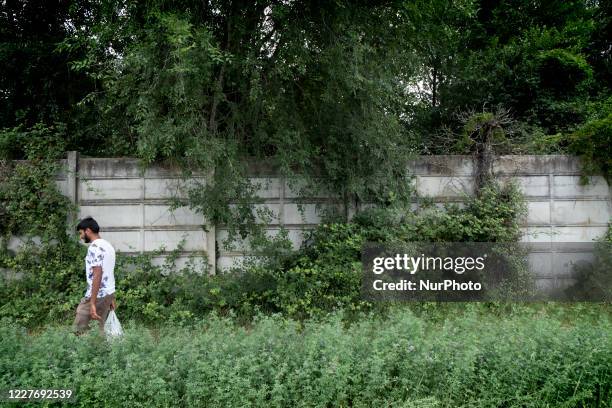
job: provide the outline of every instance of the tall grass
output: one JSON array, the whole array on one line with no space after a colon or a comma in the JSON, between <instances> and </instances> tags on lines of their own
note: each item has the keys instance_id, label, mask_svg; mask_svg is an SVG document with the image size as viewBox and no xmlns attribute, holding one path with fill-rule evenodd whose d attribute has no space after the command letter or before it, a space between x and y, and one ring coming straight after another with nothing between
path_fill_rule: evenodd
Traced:
<instances>
[{"instance_id":1,"label":"tall grass","mask_svg":"<svg viewBox=\"0 0 612 408\"><path fill-rule=\"evenodd\" d=\"M299 322L278 316L258 316L249 327L239 326L230 318L211 316L190 327L163 327L153 330L126 322L125 338L108 343L94 332L82 337L72 336L66 328L50 327L34 335L5 320L0 328L0 388L72 388L77 396L75 406L140 407L189 407L254 406L277 407L379 406L410 407L612 407L612 324L606 314L592 314L587 320L575 316L569 322L564 313L552 313L545 308L530 312L482 313L482 307L467 305L448 306L447 318L430 319L424 310L419 316L406 308L392 308L385 319L374 316L364 317L347 326L339 313L323 319ZM29 406L45 406L33 401Z\"/></svg>"}]
</instances>

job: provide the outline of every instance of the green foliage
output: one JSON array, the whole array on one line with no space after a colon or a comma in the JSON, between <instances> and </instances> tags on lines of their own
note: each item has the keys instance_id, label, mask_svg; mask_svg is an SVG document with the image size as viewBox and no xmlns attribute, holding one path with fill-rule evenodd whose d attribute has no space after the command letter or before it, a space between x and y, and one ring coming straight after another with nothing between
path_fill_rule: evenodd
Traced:
<instances>
[{"instance_id":1,"label":"green foliage","mask_svg":"<svg viewBox=\"0 0 612 408\"><path fill-rule=\"evenodd\" d=\"M448 126L457 132L463 125L456 118L455 113L500 105L509 110L521 126L530 129L529 139L535 133L550 135L572 132L589 118L588 106L595 101L604 100L610 96L608 52L601 39L609 34L609 6L585 1L555 2L532 2L519 0L511 2L424 2L410 7L426 11L408 13L407 31L410 35L408 42L423 45L415 47L416 58L423 63L423 68L412 76L419 102L406 106L411 119L407 124L423 142L425 153L447 153L449 145L438 145L435 135ZM513 145L525 147L530 145L515 141Z\"/></svg>"},{"instance_id":2,"label":"green foliage","mask_svg":"<svg viewBox=\"0 0 612 408\"><path fill-rule=\"evenodd\" d=\"M586 123L579 129L568 137L569 141L569 150L573 153L580 156L582 160L584 174L583 181L587 182L586 175L602 174L610 184L612 180L612 113L608 113L607 116L597 119L593 119Z\"/></svg>"},{"instance_id":3,"label":"green foliage","mask_svg":"<svg viewBox=\"0 0 612 408\"><path fill-rule=\"evenodd\" d=\"M46 163L38 165L30 163L17 163L10 171L10 175L0 179L0 232L6 240L11 234L20 235L39 236L45 240L56 239L65 236L66 218L72 207L66 197L57 191L54 180L57 169L56 163Z\"/></svg>"},{"instance_id":4,"label":"green foliage","mask_svg":"<svg viewBox=\"0 0 612 408\"><path fill-rule=\"evenodd\" d=\"M197 265L190 265L177 272L173 272L172 256L165 265L154 265L155 253L132 256L119 255L115 271L118 305L124 317L153 325L168 321L185 323L214 311L223 314L233 313L241 320L248 319L259 311L270 313L278 312L299 319L320 316L333 310L344 309L353 314L374 308L361 299L361 250L365 242L396 243L418 241L445 242L515 242L520 236L519 221L525 209L516 187L491 185L483 190L479 197L468 197L463 208L453 204L440 209L426 207L417 213L400 209L373 209L357 214L353 222L323 224L312 230L303 249L293 252L283 246L285 240L282 235L267 244L268 248L260 253L264 260L251 262L229 273L210 276ZM71 240L58 244L49 243L39 247L33 243L16 254L6 251L0 255L0 267L15 271L22 279L4 279L1 293L6 302L0 310L0 315L14 318L29 326L39 326L53 316L60 321L68 323L73 319L73 310L83 289L82 272L83 246ZM517 263L516 273L521 272L524 265ZM59 280L53 282L56 273ZM518 250L513 256L520 257Z\"/></svg>"},{"instance_id":5,"label":"green foliage","mask_svg":"<svg viewBox=\"0 0 612 408\"><path fill-rule=\"evenodd\" d=\"M418 240L419 236L422 240L436 242L498 242L507 243L519 241L521 235L520 224L527 211L523 197L517 185L511 183L505 185L491 184L484 187L479 197L467 197L464 209L456 204L448 205L445 211L435 210L427 213L421 220L417 220L414 235L409 239Z\"/></svg>"},{"instance_id":6,"label":"green foliage","mask_svg":"<svg viewBox=\"0 0 612 408\"><path fill-rule=\"evenodd\" d=\"M23 158L32 161L42 161L58 159L62 157L66 149L66 126L62 123L57 123L51 126L47 126L40 122L35 124L30 128L24 130L22 126L13 127L0 130L0 159L5 160ZM15 149L21 149L19 152Z\"/></svg>"},{"instance_id":7,"label":"green foliage","mask_svg":"<svg viewBox=\"0 0 612 408\"><path fill-rule=\"evenodd\" d=\"M76 307L84 293L84 259L87 247L80 245L74 240L67 240L62 242L40 244L34 241L28 241L21 246L17 252L10 251L5 249L0 252L0 270L2 274L0 281L0 294L3 300L0 310L0 318L8 317L27 327L35 327L55 322L65 322L72 321Z\"/></svg>"},{"instance_id":8,"label":"green foliage","mask_svg":"<svg viewBox=\"0 0 612 408\"><path fill-rule=\"evenodd\" d=\"M552 49L540 53L539 58L539 68L540 82L545 89L549 90L559 96L571 94L574 91L585 81L591 80L593 75L591 67L583 56L574 54L564 49Z\"/></svg>"},{"instance_id":9,"label":"green foliage","mask_svg":"<svg viewBox=\"0 0 612 408\"><path fill-rule=\"evenodd\" d=\"M15 2L3 2L0 6L0 91L3 101L0 107L0 128L12 128L19 125L29 128L40 122L50 125L57 122L67 123L71 131L77 131L85 120L90 120L79 108L76 102L95 89L95 82L83 73L74 72L70 68L70 62L83 57L86 53L85 47L75 47L70 50L58 49L57 45L79 31L89 31L84 28L91 24L98 5L94 2L82 2L70 0L52 3L41 1ZM18 150L22 147L18 144L13 147Z\"/></svg>"},{"instance_id":10,"label":"green foliage","mask_svg":"<svg viewBox=\"0 0 612 408\"><path fill-rule=\"evenodd\" d=\"M106 342L94 332L82 337L73 336L63 328L52 327L33 335L5 319L0 327L0 388L66 388L74 390L77 399L70 405L81 407L100 405L121 408L127 402L136 407L262 406L269 407L306 406L378 406L437 407L475 406L489 408L518 405L535 407L556 406L610 407L612 375L610 320L604 316L592 322L579 315L568 322L557 316L563 307L557 306L541 310L523 310L500 313L487 312L486 308L461 304L449 308L443 321L437 322L424 314L420 318L405 309L394 309L387 318L365 314L358 323L345 328L340 314L304 324L277 316L257 316L248 328L236 327L231 319L212 316L192 327L164 326L153 332L124 320L125 336L118 341ZM24 406L38 406L40 402L30 402Z\"/></svg>"},{"instance_id":11,"label":"green foliage","mask_svg":"<svg viewBox=\"0 0 612 408\"><path fill-rule=\"evenodd\" d=\"M100 74L103 92L93 92L88 103L101 110L101 123L112 123L113 133L137 138L132 147L145 164L166 161L180 164L188 177L197 172L206 174L206 183L186 183L188 200L182 203L202 214L209 223L228 223L231 237L263 234L252 218L254 185L248 181L245 163L253 159L264 162L284 175L299 175L307 180L309 190L332 191L346 205L377 196L406 197L409 189L404 176L410 148L397 118L401 91L396 79L403 57L393 33L380 28L395 16L391 10L344 2L321 5L257 2L248 8L239 8L230 2L218 2L214 12L196 1L170 5L161 2L113 7L100 11L102 23L94 26L100 33L95 39L89 33L75 42L87 44L91 52L77 67ZM121 58L113 61L103 51L121 44Z\"/></svg>"},{"instance_id":12,"label":"green foliage","mask_svg":"<svg viewBox=\"0 0 612 408\"><path fill-rule=\"evenodd\" d=\"M258 290L261 284L252 273L241 278L228 275L209 276L194 264L177 271L171 256L161 265L154 262L155 253L133 256L118 254L115 272L117 304L123 319L132 319L151 326L169 322L181 324L214 311L225 314L231 309L241 316L251 316L254 312L253 305L247 301L248 295ZM0 270L4 270L0 287L0 294L5 300L0 308L0 318L7 317L27 327L39 327L53 322L72 323L76 307L85 290L84 261L86 246L72 240L60 243L40 245L35 242L28 242L15 253L6 250L0 254Z\"/></svg>"},{"instance_id":13,"label":"green foliage","mask_svg":"<svg viewBox=\"0 0 612 408\"><path fill-rule=\"evenodd\" d=\"M517 185L512 183L504 184L492 183L483 188L480 196L466 196L461 206L455 203L445 204L442 209L424 201L419 210L410 212L373 209L355 215L354 222L366 228L368 240L374 242L391 242L399 240L405 242L423 241L428 242L497 242L506 243L517 242L521 236L520 224L527 211L523 197Z\"/></svg>"},{"instance_id":14,"label":"green foliage","mask_svg":"<svg viewBox=\"0 0 612 408\"><path fill-rule=\"evenodd\" d=\"M254 271L241 276L225 275L208 275L196 265L189 265L178 271L170 259L161 265L155 265L152 261L153 254L144 254L136 256L120 256L115 273L117 292L117 303L124 319L131 319L150 325L157 326L170 322L184 324L214 311L220 314L233 313L239 321L251 317L257 308L269 312L276 309L269 309L262 298L256 306L252 301L253 295L269 288L269 282L265 282L265 276L260 276Z\"/></svg>"},{"instance_id":15,"label":"green foliage","mask_svg":"<svg viewBox=\"0 0 612 408\"><path fill-rule=\"evenodd\" d=\"M35 134L38 122L45 128L64 127L52 140L61 141L65 148L96 156L138 155L145 164L168 161L180 164L188 177L200 171L208 180L189 185L186 205L204 215L208 222L229 223L232 237L263 236L252 216L254 186L248 180L245 162L254 158L286 176L301 176L307 180L303 195L318 191L333 192L344 207L344 217L364 202L405 201L411 193L406 173L408 160L415 152L438 153L475 150L456 112L479 111L500 105L511 112L523 130L520 138L506 134L504 144L516 150L553 153L565 147L562 135L589 131L593 107L610 97L609 10L607 3L578 0L560 2L445 0L366 4L340 0L316 5L307 1L282 2L256 1L248 7L226 0L211 5L196 0L133 2L115 0L100 2L27 3L23 7L10 3L0 5L2 43L0 49L3 105L0 111L0 154L24 159L30 134ZM437 135L447 127L455 133L450 143L439 144Z\"/></svg>"},{"instance_id":16,"label":"green foliage","mask_svg":"<svg viewBox=\"0 0 612 408\"><path fill-rule=\"evenodd\" d=\"M367 195L405 192L406 187L398 176L409 151L442 152L449 146L438 146L433 135L446 127L461 129L454 113L502 104L524 126L548 136L573 132L589 119L588 105L610 97L612 72L609 53L610 9L608 2L580 0L538 2L528 1L424 0L369 4L339 0L315 5L308 1L278 2L256 0L248 7L226 0L210 5L196 0L132 2L116 0L100 2L70 0L56 5L38 1L0 4L0 49L3 104L0 110L0 128L31 127L38 123L65 123L67 147L95 156L139 155L147 162L167 159L204 168L240 163L244 157L262 157L288 173L298 170L311 176L312 187L320 188L315 172L324 172L326 184L346 202L366 200ZM19 142L10 147L16 155L23 149Z\"/></svg>"},{"instance_id":17,"label":"green foliage","mask_svg":"<svg viewBox=\"0 0 612 408\"><path fill-rule=\"evenodd\" d=\"M463 208L456 205L447 205L444 209L426 208L419 212L401 210L373 209L357 214L352 222L343 224L323 224L314 229L306 240L309 244L277 265L269 266L265 277L270 283L269 291L265 292L266 305L272 302L276 309L292 317L301 318L316 316L333 309L347 308L353 311L370 310L372 306L361 300L361 251L365 242L395 243L410 242L495 242L507 244L511 249L507 256L512 263L509 272L517 277L526 278L527 270L524 253L511 245L521 238L520 222L526 211L522 196L516 185L510 184L503 186L492 184L484 187L479 197L468 197Z\"/></svg>"},{"instance_id":18,"label":"green foliage","mask_svg":"<svg viewBox=\"0 0 612 408\"><path fill-rule=\"evenodd\" d=\"M473 155L477 168L476 181L478 186L485 184L493 178L491 166L495 155L512 152L512 144L509 137L515 132L516 122L504 109L499 108L494 112L464 112L457 115L463 125L457 136L447 131L445 143L450 140L452 147L450 151L456 153ZM482 178L485 172L489 177Z\"/></svg>"},{"instance_id":19,"label":"green foliage","mask_svg":"<svg viewBox=\"0 0 612 408\"><path fill-rule=\"evenodd\" d=\"M362 265L360 261L362 247L366 239L366 232L360 225L353 223L345 224L324 224L314 230L308 239L313 243L287 261L280 270L274 271L274 278L276 282L276 294L274 301L280 311L290 316L304 318L319 315L330 310L347 307L354 311L370 307L360 299Z\"/></svg>"},{"instance_id":20,"label":"green foliage","mask_svg":"<svg viewBox=\"0 0 612 408\"><path fill-rule=\"evenodd\" d=\"M612 275L610 267L612 264L612 228L610 225L607 232L596 244L593 252L594 258L592 262L588 262L584 264L578 264L574 265L573 270L576 280L575 284L566 289L566 293L570 299L592 299L599 300L603 299L608 303L612 302Z\"/></svg>"},{"instance_id":21,"label":"green foliage","mask_svg":"<svg viewBox=\"0 0 612 408\"><path fill-rule=\"evenodd\" d=\"M7 241L11 235L19 235L31 238L36 236L47 242L51 240L62 240L66 238L66 219L74 210L68 199L57 189L56 178L62 167L56 160L64 153L63 127L46 127L40 123L27 131L23 131L17 128L0 132L0 153L4 154L3 159L10 158L9 149L16 140L20 140L28 161L2 161L3 165L0 169L0 231L3 241Z\"/></svg>"},{"instance_id":22,"label":"green foliage","mask_svg":"<svg viewBox=\"0 0 612 408\"><path fill-rule=\"evenodd\" d=\"M202 214L210 225L222 225L228 230L228 236L223 243L227 247L231 246L239 237L243 239L249 236L253 249L257 250L268 241L264 226L272 221L274 215L264 208L256 208L254 204L261 200L256 197L257 185L242 175L243 168L238 169L231 165L216 168L212 177L203 182L195 181L187 175L191 174L188 170L185 174L184 183L181 187L188 199L174 200L173 209L185 206Z\"/></svg>"},{"instance_id":23,"label":"green foliage","mask_svg":"<svg viewBox=\"0 0 612 408\"><path fill-rule=\"evenodd\" d=\"M64 126L50 127L37 124L25 132L19 128L3 131L0 135L1 146L9 146L12 141L20 140L28 161L3 161L4 166L0 169L0 269L0 296L6 300L0 307L0 317L8 316L28 326L40 325L50 321L63 320L78 302L78 288L82 283L82 276L79 272L83 267L84 248L77 243L75 237L69 234L73 228L66 223L75 210L73 205L57 188L56 179L61 169L59 159L64 151ZM8 249L11 238L19 244L17 249Z\"/></svg>"}]
</instances>

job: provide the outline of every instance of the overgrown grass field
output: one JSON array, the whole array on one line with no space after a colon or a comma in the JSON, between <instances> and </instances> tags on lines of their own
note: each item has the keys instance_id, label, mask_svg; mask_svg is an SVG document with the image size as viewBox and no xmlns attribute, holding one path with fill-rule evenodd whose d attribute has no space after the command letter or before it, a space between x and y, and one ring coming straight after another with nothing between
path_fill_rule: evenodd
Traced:
<instances>
[{"instance_id":1,"label":"overgrown grass field","mask_svg":"<svg viewBox=\"0 0 612 408\"><path fill-rule=\"evenodd\" d=\"M391 307L384 316L371 314L349 322L341 312L301 322L278 315L259 315L248 325L238 325L231 316L219 317L215 313L189 326L162 325L154 329L124 321L126 332L123 338L108 343L94 330L82 337L73 336L67 327L51 326L31 332L4 319L0 329L0 388L71 388L76 394L74 406L139 407L219 407L223 406L316 407L608 407L612 406L612 329L609 306L592 304L564 305L559 304L509 305L459 303L442 305L426 304ZM30 402L28 406L53 406L53 402Z\"/></svg>"}]
</instances>

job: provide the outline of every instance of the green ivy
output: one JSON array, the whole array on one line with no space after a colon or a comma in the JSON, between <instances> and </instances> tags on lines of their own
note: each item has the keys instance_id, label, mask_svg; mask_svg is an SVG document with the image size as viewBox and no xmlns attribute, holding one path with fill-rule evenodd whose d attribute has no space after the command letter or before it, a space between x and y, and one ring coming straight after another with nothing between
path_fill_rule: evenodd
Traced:
<instances>
[{"instance_id":1,"label":"green ivy","mask_svg":"<svg viewBox=\"0 0 612 408\"><path fill-rule=\"evenodd\" d=\"M38 124L29 129L13 128L0 132L0 151L3 155L0 173L0 262L1 277L0 294L4 300L0 309L0 317L10 317L28 326L33 326L66 319L70 315L82 294L84 246L78 244L75 235L71 234L73 227L66 223L75 210L74 206L57 188L56 179L61 169L61 157L64 151L64 127L60 125L48 127ZM16 140L20 140L25 161L13 161L8 146ZM10 250L8 245L12 237L20 241L19 248Z\"/></svg>"},{"instance_id":2,"label":"green ivy","mask_svg":"<svg viewBox=\"0 0 612 408\"><path fill-rule=\"evenodd\" d=\"M38 237L45 241L66 239L67 223L68 216L76 209L57 188L56 178L61 169L59 160L64 153L63 134L63 126L47 127L39 124L24 132L18 128L0 131L0 151L4 156L0 158L3 164L0 168L0 232L6 244L11 235L29 238ZM24 151L27 161L11 161L6 145L15 138L23 140Z\"/></svg>"}]
</instances>

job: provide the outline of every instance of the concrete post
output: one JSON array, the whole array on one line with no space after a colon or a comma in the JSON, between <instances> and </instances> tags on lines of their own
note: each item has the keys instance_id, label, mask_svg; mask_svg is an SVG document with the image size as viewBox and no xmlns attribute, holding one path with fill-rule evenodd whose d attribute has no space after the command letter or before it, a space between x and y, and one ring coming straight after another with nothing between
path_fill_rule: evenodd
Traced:
<instances>
[{"instance_id":1,"label":"concrete post","mask_svg":"<svg viewBox=\"0 0 612 408\"><path fill-rule=\"evenodd\" d=\"M208 263L210 268L209 274L213 275L216 274L216 263L217 251L216 246L217 244L216 227L212 222L211 224L206 226L206 250L208 259ZM215 172L214 167L206 177L207 183L214 182L214 176Z\"/></svg>"},{"instance_id":2,"label":"concrete post","mask_svg":"<svg viewBox=\"0 0 612 408\"><path fill-rule=\"evenodd\" d=\"M67 154L67 161L66 178L68 198L75 208L75 212L71 211L67 214L67 233L72 234L76 223L76 219L78 211L78 160L79 155L77 151L69 151Z\"/></svg>"}]
</instances>

